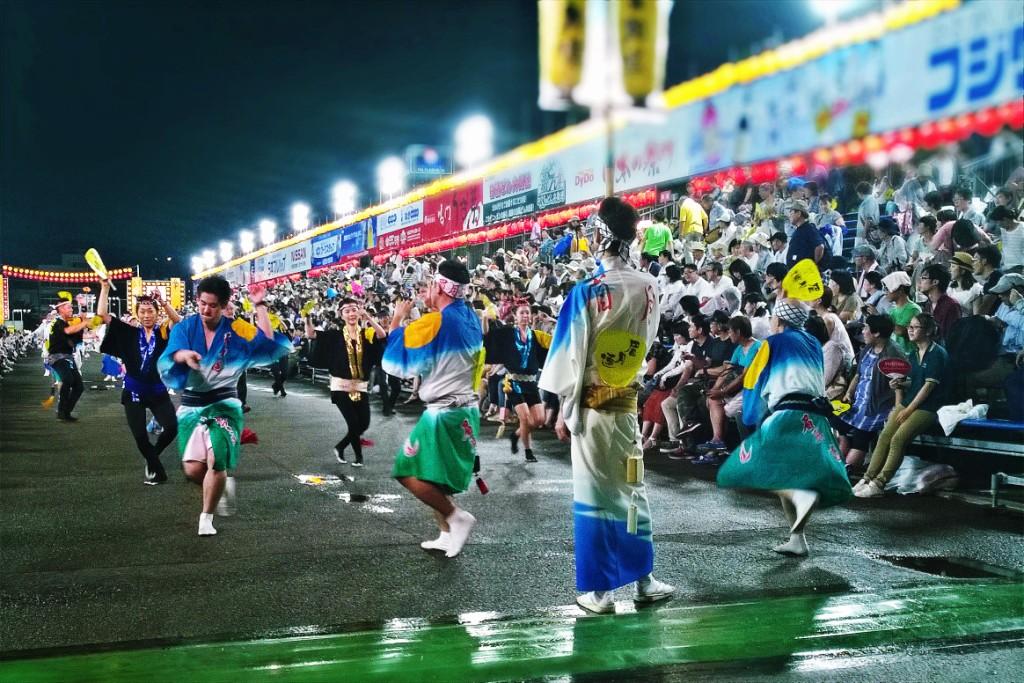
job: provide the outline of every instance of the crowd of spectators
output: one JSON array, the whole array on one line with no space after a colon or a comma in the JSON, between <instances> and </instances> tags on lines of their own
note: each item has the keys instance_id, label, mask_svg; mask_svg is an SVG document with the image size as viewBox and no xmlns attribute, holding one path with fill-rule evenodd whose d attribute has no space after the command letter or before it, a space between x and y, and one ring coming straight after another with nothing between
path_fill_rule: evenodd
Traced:
<instances>
[{"instance_id":1,"label":"crowd of spectators","mask_svg":"<svg viewBox=\"0 0 1024 683\"><path fill-rule=\"evenodd\" d=\"M787 270L803 259L815 261L827 286L805 329L823 345L827 398L851 406L836 423L850 470L860 471L875 450L869 473L876 487L882 485L912 437L933 424L937 407L969 399L990 404L990 415L1020 414L1024 333L1024 168L1018 168L988 198L978 198L964 184L940 184L939 172L928 163L905 165L873 181L834 171L814 179L790 177L756 186L722 186L700 194L687 187L680 200L645 213L632 252L636 267L649 272L657 281L662 319L660 342L651 350L641 412L644 447L715 464L746 430L740 422L742 377L768 333L771 313ZM587 222L575 219L559 229L541 230L538 224L524 240L470 260L470 253L456 253L474 274L466 297L491 326L510 325L517 305L530 304L536 329L552 332L565 297L575 284L599 272L599 255L590 253ZM340 325L336 304L344 297L358 298L387 327L394 301L403 296L417 303L413 317L426 312L422 292L442 256L403 259L396 253L383 266L365 260L355 267L275 283L270 299L280 325L301 339L303 317L310 316L321 329ZM908 385L889 381L876 368L880 359L906 358L913 365ZM500 391L489 393L492 420L501 402ZM490 367L489 377L499 376L503 369ZM940 157L934 163L947 176Z\"/></svg>"}]
</instances>

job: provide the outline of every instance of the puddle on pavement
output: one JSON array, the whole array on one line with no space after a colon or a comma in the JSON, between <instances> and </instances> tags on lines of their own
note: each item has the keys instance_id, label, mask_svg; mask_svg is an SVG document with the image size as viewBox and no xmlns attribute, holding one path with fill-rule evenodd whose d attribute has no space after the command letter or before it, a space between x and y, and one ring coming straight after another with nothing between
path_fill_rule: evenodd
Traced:
<instances>
[{"instance_id":1,"label":"puddle on pavement","mask_svg":"<svg viewBox=\"0 0 1024 683\"><path fill-rule=\"evenodd\" d=\"M969 579L990 578L1010 579L1019 581L1024 579L1024 573L1019 572L1012 569L967 558L956 557L913 556L891 555L873 555L872 557L892 565L947 578Z\"/></svg>"}]
</instances>

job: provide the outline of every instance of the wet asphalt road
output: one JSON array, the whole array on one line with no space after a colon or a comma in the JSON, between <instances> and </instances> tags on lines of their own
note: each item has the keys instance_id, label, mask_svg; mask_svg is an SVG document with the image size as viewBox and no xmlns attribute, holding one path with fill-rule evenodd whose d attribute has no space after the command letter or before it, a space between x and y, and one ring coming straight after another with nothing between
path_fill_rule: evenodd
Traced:
<instances>
[{"instance_id":1,"label":"wet asphalt road","mask_svg":"<svg viewBox=\"0 0 1024 683\"><path fill-rule=\"evenodd\" d=\"M142 463L125 424L117 390L88 390L100 377L96 355L86 367L87 390L77 408L78 424L62 424L39 405L49 389L36 360L24 361L0 386L0 653L157 639L243 638L379 624L391 619L443 619L474 611L518 615L573 604L571 485L567 448L544 432L533 449L541 462L528 465L494 437L495 424L485 423L480 450L490 494L466 493L460 503L480 519L469 546L454 560L420 550L417 543L437 533L428 512L389 477L391 460L418 416L418 407L402 407L395 417L382 418L376 398L364 469L336 464L330 452L344 426L324 387L292 381L287 399L272 397L268 380L250 377L248 426L259 434L260 444L244 447L238 477L239 514L216 520L217 537L198 538L199 489L182 481L173 444L162 456L171 480L159 487L142 486ZM654 516L657 576L679 587L675 604L704 604L816 593L826 595L928 585L952 580L887 563L880 555L963 557L1019 572L1024 570L1021 517L931 497L893 497L853 503L816 514L807 532L813 555L803 560L781 558L768 549L785 537L783 512L770 496L717 490L712 471L649 454L646 474ZM981 644L959 651L907 653L867 665L851 666L843 680L874 680L881 673L909 680L927 680L940 670L950 680L1010 680L1021 664L1013 645ZM734 669L727 679L825 680L833 674L753 669L747 675ZM650 680L693 679L693 670L667 667L643 675ZM597 675L596 680L628 680L622 672Z\"/></svg>"}]
</instances>

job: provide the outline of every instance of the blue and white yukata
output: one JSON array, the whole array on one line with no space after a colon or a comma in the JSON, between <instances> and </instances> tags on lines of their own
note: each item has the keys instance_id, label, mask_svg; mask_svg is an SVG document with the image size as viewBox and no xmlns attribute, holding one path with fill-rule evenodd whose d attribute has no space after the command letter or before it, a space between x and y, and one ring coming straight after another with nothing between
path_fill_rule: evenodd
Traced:
<instances>
[{"instance_id":1,"label":"blue and white yukata","mask_svg":"<svg viewBox=\"0 0 1024 683\"><path fill-rule=\"evenodd\" d=\"M212 453L212 468L217 471L236 468L243 426L242 404L236 393L237 380L248 367L266 365L289 353L293 347L287 337L279 332L269 339L255 326L240 318L222 317L210 347L206 348L204 325L199 315L187 317L172 328L167 347L158 362L159 373L167 387L184 393L177 414L179 430L178 443L183 459L194 459L193 453ZM196 371L184 364L174 363L173 356L178 350L193 350L201 354L200 370Z\"/></svg>"},{"instance_id":2,"label":"blue and white yukata","mask_svg":"<svg viewBox=\"0 0 1024 683\"><path fill-rule=\"evenodd\" d=\"M637 393L649 348L656 340L660 314L655 280L651 275L634 270L619 258L606 259L598 274L575 285L562 307L539 385L561 398L562 416L571 435L571 455L573 472L576 584L579 591L610 591L651 574L654 565L651 517L645 484L627 482L627 459L642 456L640 431L637 418ZM636 528L628 524L632 515Z\"/></svg>"},{"instance_id":3,"label":"blue and white yukata","mask_svg":"<svg viewBox=\"0 0 1024 683\"><path fill-rule=\"evenodd\" d=\"M845 502L853 495L838 446L827 417L819 413L811 403L813 399L824 396L824 362L821 344L805 331L787 327L784 331L770 336L764 341L744 376L743 421L750 426L760 425L732 453L719 470L717 480L719 486L727 488L746 488L775 491L790 489L812 490L819 493L818 507L828 507Z\"/></svg>"},{"instance_id":4,"label":"blue and white yukata","mask_svg":"<svg viewBox=\"0 0 1024 683\"><path fill-rule=\"evenodd\" d=\"M407 326L388 335L381 368L389 375L405 378L420 376L419 395L427 407L397 455L391 475L396 478L412 477L433 483L448 493L463 493L471 482L480 418L477 391L481 381L484 361L482 328L476 314L463 299L456 299L440 312L428 313Z\"/></svg>"}]
</instances>

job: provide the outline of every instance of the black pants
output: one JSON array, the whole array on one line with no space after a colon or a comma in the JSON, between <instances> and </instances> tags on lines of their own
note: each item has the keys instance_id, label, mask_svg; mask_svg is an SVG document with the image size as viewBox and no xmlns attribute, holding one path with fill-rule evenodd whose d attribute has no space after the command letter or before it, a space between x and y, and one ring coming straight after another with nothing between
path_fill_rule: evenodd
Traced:
<instances>
[{"instance_id":1,"label":"black pants","mask_svg":"<svg viewBox=\"0 0 1024 683\"><path fill-rule=\"evenodd\" d=\"M382 368L378 366L374 370L374 378L376 383L379 387L380 394L382 401L382 410L384 415L389 415L393 412L394 406L401 392L401 379L387 374Z\"/></svg>"},{"instance_id":2,"label":"black pants","mask_svg":"<svg viewBox=\"0 0 1024 683\"><path fill-rule=\"evenodd\" d=\"M61 388L58 401L57 415L69 415L82 395L84 387L81 375L73 360L69 358L64 358L52 363L52 367L56 370L61 382Z\"/></svg>"},{"instance_id":3,"label":"black pants","mask_svg":"<svg viewBox=\"0 0 1024 683\"><path fill-rule=\"evenodd\" d=\"M238 381L236 390L239 399L243 406L247 405L247 386L246 373L243 371Z\"/></svg>"},{"instance_id":4,"label":"black pants","mask_svg":"<svg viewBox=\"0 0 1024 683\"><path fill-rule=\"evenodd\" d=\"M369 428L370 420L369 393L361 393L360 401L351 401L348 392L331 392L331 400L339 409L347 425L347 433L343 439L339 441L336 447L339 453L343 454L346 447L351 446L355 455L356 462L362 462L362 447L360 443L360 439L364 432Z\"/></svg>"},{"instance_id":5,"label":"black pants","mask_svg":"<svg viewBox=\"0 0 1024 683\"><path fill-rule=\"evenodd\" d=\"M177 421L174 406L169 397L165 395L161 398L146 402L133 403L128 399L123 402L124 410L129 428L140 452L152 471L156 472L162 468L159 460L160 455L176 438L178 431ZM162 433L158 437L155 444L150 442L147 430L147 421L146 417L147 407L152 411L154 417L163 429Z\"/></svg>"},{"instance_id":6,"label":"black pants","mask_svg":"<svg viewBox=\"0 0 1024 683\"><path fill-rule=\"evenodd\" d=\"M289 357L286 355L269 365L274 381L272 387L275 393L278 391L284 391L284 383L287 377L287 373L289 361Z\"/></svg>"}]
</instances>

